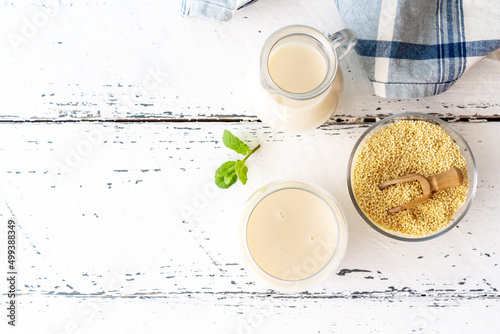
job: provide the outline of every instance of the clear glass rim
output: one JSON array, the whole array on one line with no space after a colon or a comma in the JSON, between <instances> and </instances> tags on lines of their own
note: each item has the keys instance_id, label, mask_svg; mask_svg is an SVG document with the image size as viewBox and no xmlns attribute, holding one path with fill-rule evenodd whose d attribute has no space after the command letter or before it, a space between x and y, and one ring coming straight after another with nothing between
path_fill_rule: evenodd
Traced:
<instances>
[{"instance_id":1,"label":"clear glass rim","mask_svg":"<svg viewBox=\"0 0 500 334\"><path fill-rule=\"evenodd\" d=\"M348 163L347 174L347 181L348 191L355 208L363 219L375 230L388 237L402 241L407 241L411 242L431 240L449 231L457 225L464 217L471 206L476 193L477 183L477 170L475 160L472 152L468 144L459 132L452 127L446 122L432 115L418 112L408 112L404 113L400 113L388 116L376 122L367 129L356 142L351 153ZM371 221L364 213L357 203L352 186L351 177L352 169L356 153L361 144L367 136L373 134L373 129L380 127L384 124L389 124L398 120L415 120L416 117L421 118L422 121L431 121L445 129L449 129L461 141L468 153L472 164L471 169L467 168L468 174L470 178L470 171L472 171L472 184L469 184L470 198L467 203L464 203L463 210L458 217L453 217L453 221L447 226L441 230L433 234L424 236L407 236L394 234L380 227Z\"/></svg>"}]
</instances>

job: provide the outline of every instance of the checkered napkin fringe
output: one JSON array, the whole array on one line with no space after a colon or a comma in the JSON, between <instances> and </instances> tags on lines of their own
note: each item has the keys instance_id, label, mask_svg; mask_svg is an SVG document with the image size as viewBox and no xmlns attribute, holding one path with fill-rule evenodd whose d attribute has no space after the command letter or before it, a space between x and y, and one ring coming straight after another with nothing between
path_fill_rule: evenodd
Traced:
<instances>
[{"instance_id":1,"label":"checkered napkin fringe","mask_svg":"<svg viewBox=\"0 0 500 334\"><path fill-rule=\"evenodd\" d=\"M470 67L485 56L500 47L500 0L373 0L369 1L349 0L335 0L346 27L352 29L359 38L355 49L362 60L364 70L373 84L375 94L382 97L397 98L414 98L439 94L451 87L463 74Z\"/></svg>"}]
</instances>

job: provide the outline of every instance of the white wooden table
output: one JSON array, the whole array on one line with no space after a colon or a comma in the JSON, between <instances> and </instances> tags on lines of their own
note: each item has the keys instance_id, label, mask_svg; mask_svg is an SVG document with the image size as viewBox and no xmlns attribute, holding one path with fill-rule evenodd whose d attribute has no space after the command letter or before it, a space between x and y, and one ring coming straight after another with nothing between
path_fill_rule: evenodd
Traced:
<instances>
[{"instance_id":1,"label":"white wooden table","mask_svg":"<svg viewBox=\"0 0 500 334\"><path fill-rule=\"evenodd\" d=\"M271 32L287 24L307 24L329 33L342 28L333 0L295 1L259 1L225 24L200 18L180 18L180 1L80 1L72 0L50 1L19 0L2 3L0 10L1 43L0 60L0 246L2 277L7 276L7 220L13 216L17 222L17 327L7 325L8 285L3 281L1 333L290 333L435 333L498 332L500 327L500 251L498 147L500 140L500 57L493 55L475 65L453 88L439 96L410 100L381 99L373 95L354 54L341 63L347 85L341 105L329 124L299 136L272 132L252 115L244 88L250 59ZM476 198L466 218L452 231L436 239L422 243L397 242L379 234L362 221L349 198L346 182L347 161L355 141L375 119L404 111L428 112L448 120L466 138L476 158L479 180ZM349 231L348 251L336 273L320 286L304 293L286 294L273 291L251 279L239 255L238 224L243 203L256 188L282 178L305 180L323 186L338 200L347 218ZM220 143L223 130L227 128L250 144L263 146L249 161L249 182L223 191L213 187L214 169L234 155Z\"/></svg>"}]
</instances>

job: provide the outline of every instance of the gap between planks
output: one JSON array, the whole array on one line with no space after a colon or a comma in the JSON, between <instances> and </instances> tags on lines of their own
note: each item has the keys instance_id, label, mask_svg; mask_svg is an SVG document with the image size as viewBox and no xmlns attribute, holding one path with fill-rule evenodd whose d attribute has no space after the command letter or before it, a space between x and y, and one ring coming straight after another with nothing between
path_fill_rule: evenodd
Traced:
<instances>
[{"instance_id":1,"label":"gap between planks","mask_svg":"<svg viewBox=\"0 0 500 334\"><path fill-rule=\"evenodd\" d=\"M354 291L342 293L313 293L309 292L291 293L282 293L271 290L264 292L230 291L221 291L215 292L203 291L161 292L140 292L125 294L117 294L101 292L94 293L64 292L55 293L51 292L42 293L42 296L49 297L101 298L111 299L120 298L168 298L176 296L178 297L213 296L222 296L226 298L239 298L243 297L256 298L271 298L285 300L312 299L320 300L325 299L369 299L373 300L407 298L430 298L438 300L461 299L500 300L500 294L485 291L481 289L466 291L457 291L453 289L445 290L440 290L430 289L422 292L418 292L408 288L397 289L393 287L389 287L389 289L384 291ZM20 295L30 296L30 293L24 293Z\"/></svg>"},{"instance_id":2,"label":"gap between planks","mask_svg":"<svg viewBox=\"0 0 500 334\"><path fill-rule=\"evenodd\" d=\"M219 116L212 117L192 118L160 118L154 117L120 118L112 118L108 119L98 118L65 118L57 119L47 118L11 119L0 119L0 123L73 123L84 122L107 123L140 123L147 122L170 123L186 122L189 123L217 123L215 122L226 123L253 122L261 122L255 117L241 117ZM452 123L457 122L475 123L476 122L500 122L500 115L459 115L432 113L427 113L444 121ZM374 123L393 114L381 115L353 116L340 115L332 117L326 124L330 125Z\"/></svg>"}]
</instances>

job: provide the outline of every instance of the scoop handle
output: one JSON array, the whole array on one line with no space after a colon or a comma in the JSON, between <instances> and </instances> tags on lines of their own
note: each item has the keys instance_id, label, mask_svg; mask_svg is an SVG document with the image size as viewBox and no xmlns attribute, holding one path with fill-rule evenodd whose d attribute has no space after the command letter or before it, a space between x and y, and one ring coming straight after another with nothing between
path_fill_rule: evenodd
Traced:
<instances>
[{"instance_id":1,"label":"scoop handle","mask_svg":"<svg viewBox=\"0 0 500 334\"><path fill-rule=\"evenodd\" d=\"M458 167L453 167L447 171L439 174L434 175L428 178L431 188L431 192L438 191L450 188L459 186L463 184L463 176L461 171Z\"/></svg>"}]
</instances>

